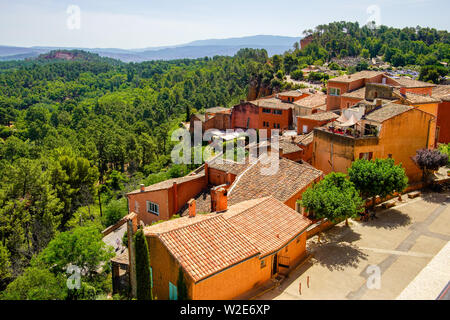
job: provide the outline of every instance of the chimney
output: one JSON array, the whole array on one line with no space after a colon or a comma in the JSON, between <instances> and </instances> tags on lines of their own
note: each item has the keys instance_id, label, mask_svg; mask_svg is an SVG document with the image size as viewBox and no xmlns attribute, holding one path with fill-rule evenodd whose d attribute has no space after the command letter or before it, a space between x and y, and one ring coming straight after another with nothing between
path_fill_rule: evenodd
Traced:
<instances>
[{"instance_id":1,"label":"chimney","mask_svg":"<svg viewBox=\"0 0 450 320\"><path fill-rule=\"evenodd\" d=\"M227 210L227 190L224 185L220 185L222 186L218 186L211 189L211 212L219 212Z\"/></svg>"},{"instance_id":2,"label":"chimney","mask_svg":"<svg viewBox=\"0 0 450 320\"><path fill-rule=\"evenodd\" d=\"M205 162L204 167L205 176L206 184L207 186L209 183L209 169L208 164L209 163Z\"/></svg>"},{"instance_id":3,"label":"chimney","mask_svg":"<svg viewBox=\"0 0 450 320\"><path fill-rule=\"evenodd\" d=\"M145 190L145 185L144 184L140 184L140 192L144 192Z\"/></svg>"},{"instance_id":4,"label":"chimney","mask_svg":"<svg viewBox=\"0 0 450 320\"><path fill-rule=\"evenodd\" d=\"M376 99L375 102L375 106L377 107L381 107L382 105L382 100L380 99Z\"/></svg>"},{"instance_id":5,"label":"chimney","mask_svg":"<svg viewBox=\"0 0 450 320\"><path fill-rule=\"evenodd\" d=\"M192 218L196 216L196 203L195 199L192 199L188 201L189 211L189 217Z\"/></svg>"},{"instance_id":6,"label":"chimney","mask_svg":"<svg viewBox=\"0 0 450 320\"><path fill-rule=\"evenodd\" d=\"M173 198L174 204L174 213L178 212L178 191L177 182L174 181L173 184L173 196L174 200Z\"/></svg>"},{"instance_id":7,"label":"chimney","mask_svg":"<svg viewBox=\"0 0 450 320\"><path fill-rule=\"evenodd\" d=\"M232 183L232 178L231 173L227 172L227 185L231 185Z\"/></svg>"}]
</instances>

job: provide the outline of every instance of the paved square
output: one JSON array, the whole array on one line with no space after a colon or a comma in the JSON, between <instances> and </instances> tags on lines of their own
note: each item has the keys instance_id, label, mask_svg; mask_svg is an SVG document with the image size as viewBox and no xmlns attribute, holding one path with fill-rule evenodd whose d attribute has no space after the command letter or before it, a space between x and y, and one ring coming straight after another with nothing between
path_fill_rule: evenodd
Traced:
<instances>
[{"instance_id":1,"label":"paved square","mask_svg":"<svg viewBox=\"0 0 450 320\"><path fill-rule=\"evenodd\" d=\"M377 219L366 222L352 221L349 228L342 223L325 232L319 245L316 236L308 241L308 247L314 257L288 276L280 286L259 297L258 299L316 299L320 300L333 299L395 299L446 244L450 239L450 192L444 193L424 193L422 197L399 202L391 209L377 212ZM370 266L378 266L381 273L380 289L368 289L367 282L372 273L367 272ZM300 281L302 290L300 295L299 288ZM309 289L306 283L309 276Z\"/></svg>"}]
</instances>

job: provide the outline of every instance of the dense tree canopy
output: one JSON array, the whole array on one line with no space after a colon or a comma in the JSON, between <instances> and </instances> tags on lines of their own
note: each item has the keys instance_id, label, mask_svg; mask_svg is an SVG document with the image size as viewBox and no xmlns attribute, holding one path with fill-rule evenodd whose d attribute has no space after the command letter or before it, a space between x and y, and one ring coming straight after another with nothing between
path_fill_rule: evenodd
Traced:
<instances>
[{"instance_id":1,"label":"dense tree canopy","mask_svg":"<svg viewBox=\"0 0 450 320\"><path fill-rule=\"evenodd\" d=\"M352 165L348 170L350 180L352 181L363 197L373 198L373 207L375 204L375 197L379 195L382 199L397 192L401 193L407 186L408 180L404 168L400 165L395 165L394 159L382 159L370 160L361 159L352 163Z\"/></svg>"},{"instance_id":2,"label":"dense tree canopy","mask_svg":"<svg viewBox=\"0 0 450 320\"><path fill-rule=\"evenodd\" d=\"M319 219L326 218L332 222L336 222L356 216L359 213L363 211L363 202L358 192L353 184L344 173L330 173L321 181L305 191L302 196L301 204L305 207L312 217Z\"/></svg>"}]
</instances>

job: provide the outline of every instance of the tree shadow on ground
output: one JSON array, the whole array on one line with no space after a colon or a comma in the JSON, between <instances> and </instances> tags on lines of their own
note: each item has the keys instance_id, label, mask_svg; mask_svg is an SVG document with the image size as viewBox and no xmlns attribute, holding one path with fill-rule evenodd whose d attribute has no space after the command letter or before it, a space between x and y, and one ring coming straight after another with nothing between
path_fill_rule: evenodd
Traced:
<instances>
[{"instance_id":1,"label":"tree shadow on ground","mask_svg":"<svg viewBox=\"0 0 450 320\"><path fill-rule=\"evenodd\" d=\"M375 219L369 219L369 221L364 221L358 222L364 226L373 227L380 229L385 229L392 230L396 229L400 227L404 227L413 224L410 216L396 209L391 209L381 212L378 212Z\"/></svg>"},{"instance_id":2,"label":"tree shadow on ground","mask_svg":"<svg viewBox=\"0 0 450 320\"><path fill-rule=\"evenodd\" d=\"M361 234L357 232L354 231L351 227L352 226L346 226L343 224L338 224L340 225L336 225L325 234L325 238L330 240L330 242L343 242L352 243L361 239Z\"/></svg>"},{"instance_id":3,"label":"tree shadow on ground","mask_svg":"<svg viewBox=\"0 0 450 320\"><path fill-rule=\"evenodd\" d=\"M447 201L448 196L450 196L450 190L448 186L432 187L431 186L426 188L422 194L422 198L425 202L441 204Z\"/></svg>"},{"instance_id":4,"label":"tree shadow on ground","mask_svg":"<svg viewBox=\"0 0 450 320\"><path fill-rule=\"evenodd\" d=\"M311 249L314 254L315 261L321 265L327 268L331 271L342 271L349 267L353 268L357 268L362 260L367 260L367 254L361 251L355 246L351 244L344 242L328 242L330 243L315 244L311 244Z\"/></svg>"}]
</instances>

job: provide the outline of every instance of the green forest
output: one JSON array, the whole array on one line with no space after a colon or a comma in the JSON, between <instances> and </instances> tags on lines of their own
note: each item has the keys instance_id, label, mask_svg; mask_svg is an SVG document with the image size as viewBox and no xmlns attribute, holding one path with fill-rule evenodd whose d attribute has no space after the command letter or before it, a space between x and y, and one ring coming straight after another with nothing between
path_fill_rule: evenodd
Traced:
<instances>
[{"instance_id":1,"label":"green forest","mask_svg":"<svg viewBox=\"0 0 450 320\"><path fill-rule=\"evenodd\" d=\"M366 58L380 55L394 66L414 65L422 69L421 76L425 81L438 81L449 72L440 62L450 62L450 37L448 32L425 28L394 29L383 26L377 29L352 23L340 22L322 26L305 32L314 36L313 44L300 51L298 42L286 54L268 57L266 50L242 49L233 57L219 56L193 60L154 61L139 63L126 63L81 51L68 51L75 58L69 61L57 59L50 53L33 60L0 62L0 299L105 299L111 291L111 274L109 260L115 253L101 241L101 231L127 214L126 193L138 188L140 183L151 184L170 178L184 176L196 167L171 164L170 155L174 142L170 141L170 134L193 114L215 106L231 107L248 98L250 88L266 88L266 94L294 87L284 81L284 75L297 73L307 65L324 63L337 56L359 56ZM66 270L70 264L82 268L81 289L69 289L66 284L70 277ZM347 73L355 70L340 70Z\"/></svg>"}]
</instances>

